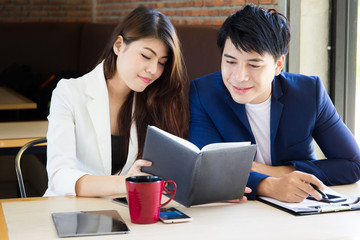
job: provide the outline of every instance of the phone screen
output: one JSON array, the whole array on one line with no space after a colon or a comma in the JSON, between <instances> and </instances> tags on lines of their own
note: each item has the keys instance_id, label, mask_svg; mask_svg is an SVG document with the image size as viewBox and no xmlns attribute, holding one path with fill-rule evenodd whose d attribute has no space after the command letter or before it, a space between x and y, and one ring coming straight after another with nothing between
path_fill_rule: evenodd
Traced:
<instances>
[{"instance_id":1,"label":"phone screen","mask_svg":"<svg viewBox=\"0 0 360 240\"><path fill-rule=\"evenodd\" d=\"M175 208L171 207L172 208L165 209L161 209L159 217L161 221L162 221L165 223L171 223L184 222L191 221L192 219L192 218Z\"/></svg>"},{"instance_id":2,"label":"phone screen","mask_svg":"<svg viewBox=\"0 0 360 240\"><path fill-rule=\"evenodd\" d=\"M128 206L127 198L125 197L120 197L118 198L114 198L112 201L116 203L121 204L121 205L129 207Z\"/></svg>"},{"instance_id":3,"label":"phone screen","mask_svg":"<svg viewBox=\"0 0 360 240\"><path fill-rule=\"evenodd\" d=\"M328 197L328 199L324 199L324 198L320 200L320 202L333 203L342 202L347 200L347 199L343 197L330 194L326 194ZM308 196L308 199L312 200L316 200L317 201L316 199L311 196Z\"/></svg>"}]
</instances>

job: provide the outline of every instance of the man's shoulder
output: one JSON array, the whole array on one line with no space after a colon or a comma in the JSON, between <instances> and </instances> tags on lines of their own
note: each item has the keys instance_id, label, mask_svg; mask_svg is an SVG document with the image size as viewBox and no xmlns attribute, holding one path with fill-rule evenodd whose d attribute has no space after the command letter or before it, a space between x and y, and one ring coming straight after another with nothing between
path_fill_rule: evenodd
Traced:
<instances>
[{"instance_id":1,"label":"man's shoulder","mask_svg":"<svg viewBox=\"0 0 360 240\"><path fill-rule=\"evenodd\" d=\"M283 72L278 76L279 81L284 82L282 83L287 83L291 85L296 85L307 84L305 85L312 84L316 84L317 81L319 81L319 77L293 73Z\"/></svg>"},{"instance_id":2,"label":"man's shoulder","mask_svg":"<svg viewBox=\"0 0 360 240\"><path fill-rule=\"evenodd\" d=\"M212 73L195 79L191 82L195 82L197 84L201 84L205 82L213 81L222 82L222 78L221 71L219 71Z\"/></svg>"},{"instance_id":3,"label":"man's shoulder","mask_svg":"<svg viewBox=\"0 0 360 240\"><path fill-rule=\"evenodd\" d=\"M206 89L207 92L211 92L213 90L217 91L220 89L224 89L225 87L222 78L221 71L219 71L201 77L193 80L192 81L191 86L192 84L191 88L195 88L194 87L199 91L202 91Z\"/></svg>"},{"instance_id":4,"label":"man's shoulder","mask_svg":"<svg viewBox=\"0 0 360 240\"><path fill-rule=\"evenodd\" d=\"M294 96L297 96L297 98L315 98L319 91L324 91L324 88L319 77L315 76L311 76L299 74L289 73L283 72L278 75L275 79L273 87L273 92L274 96L278 98L282 96L288 98L293 99Z\"/></svg>"},{"instance_id":5,"label":"man's shoulder","mask_svg":"<svg viewBox=\"0 0 360 240\"><path fill-rule=\"evenodd\" d=\"M218 97L223 97L227 90L223 82L222 78L221 71L217 71L219 72L212 73L199 78L194 79L191 84L190 91L190 95L194 94L196 93L200 98L213 99L214 99Z\"/></svg>"}]
</instances>

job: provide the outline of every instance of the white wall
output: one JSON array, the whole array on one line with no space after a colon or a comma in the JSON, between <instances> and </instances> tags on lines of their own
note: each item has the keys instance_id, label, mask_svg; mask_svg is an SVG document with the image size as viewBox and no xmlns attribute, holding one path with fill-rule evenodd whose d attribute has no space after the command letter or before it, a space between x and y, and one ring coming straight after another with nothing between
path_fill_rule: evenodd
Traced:
<instances>
[{"instance_id":1,"label":"white wall","mask_svg":"<svg viewBox=\"0 0 360 240\"><path fill-rule=\"evenodd\" d=\"M329 0L301 0L300 27L300 56L299 73L307 75L315 75L321 78L326 88L329 89L329 80L328 82L329 74L329 53L328 49L329 37Z\"/></svg>"},{"instance_id":2,"label":"white wall","mask_svg":"<svg viewBox=\"0 0 360 240\"><path fill-rule=\"evenodd\" d=\"M292 39L290 43L288 60L289 64L288 72L298 73L308 75L319 76L328 92L329 90L329 53L328 49L329 41L329 6L329 0L291 0L288 6L286 0L279 0L279 11L284 10L288 7L290 9L288 13L290 22ZM324 158L324 155L316 144L316 153L318 158Z\"/></svg>"}]
</instances>

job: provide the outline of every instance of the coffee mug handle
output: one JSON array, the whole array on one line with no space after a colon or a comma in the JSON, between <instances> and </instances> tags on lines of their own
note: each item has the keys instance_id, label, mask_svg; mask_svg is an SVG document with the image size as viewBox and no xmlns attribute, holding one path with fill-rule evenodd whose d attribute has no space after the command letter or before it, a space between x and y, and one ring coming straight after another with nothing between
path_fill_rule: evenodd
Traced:
<instances>
[{"instance_id":1,"label":"coffee mug handle","mask_svg":"<svg viewBox=\"0 0 360 240\"><path fill-rule=\"evenodd\" d=\"M163 207L169 203L174 197L177 189L176 183L175 182L171 180L167 180L166 182L165 180L163 187L163 191L165 191L167 193L171 193L172 195L168 201L162 204L161 203L161 207ZM172 183L174 185L174 189L170 191L167 188L166 190L166 186L169 184L167 183Z\"/></svg>"}]
</instances>

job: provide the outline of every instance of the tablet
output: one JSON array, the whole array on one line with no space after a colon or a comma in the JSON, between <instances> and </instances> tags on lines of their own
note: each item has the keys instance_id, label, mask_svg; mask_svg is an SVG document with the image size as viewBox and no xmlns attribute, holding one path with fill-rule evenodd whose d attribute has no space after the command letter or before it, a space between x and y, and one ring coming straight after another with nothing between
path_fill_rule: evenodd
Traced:
<instances>
[{"instance_id":1,"label":"tablet","mask_svg":"<svg viewBox=\"0 0 360 240\"><path fill-rule=\"evenodd\" d=\"M101 210L99 211L89 211L67 212L52 213L53 221L57 231L58 236L61 237L89 236L98 235L116 234L120 234L129 233L130 231L126 224L119 214L116 210Z\"/></svg>"}]
</instances>

